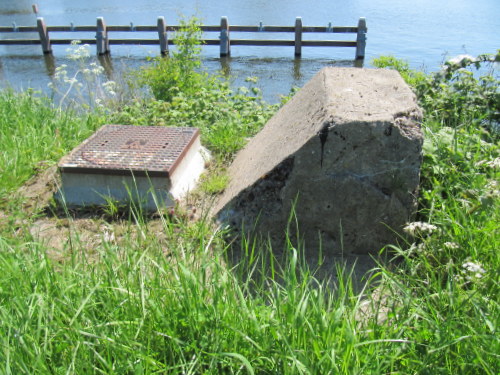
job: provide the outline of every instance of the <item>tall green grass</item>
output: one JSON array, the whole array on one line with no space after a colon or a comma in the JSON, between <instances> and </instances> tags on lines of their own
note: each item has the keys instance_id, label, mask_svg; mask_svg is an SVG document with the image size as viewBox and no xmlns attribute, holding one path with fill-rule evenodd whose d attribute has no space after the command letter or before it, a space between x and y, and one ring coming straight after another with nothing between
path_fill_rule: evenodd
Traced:
<instances>
[{"instance_id":1,"label":"tall green grass","mask_svg":"<svg viewBox=\"0 0 500 375\"><path fill-rule=\"evenodd\" d=\"M63 265L55 264L36 243L27 242L23 249L15 249L1 242L0 263L4 271L0 277L2 307L0 311L2 371L6 373L123 373L189 373L193 374L250 373L294 374L301 373L372 373L405 372L421 361L420 353L436 351L434 355L426 354L431 365L442 360L444 348L453 338L444 338L437 343L416 341L426 324L416 315L426 308L402 299L389 308L386 320L377 319L377 305L367 306L360 295L354 293L347 272L338 282L334 290L305 273L295 249L290 249L288 262L275 270L276 278L257 279L268 272L260 262L248 262L244 269L233 270L223 256L221 234L200 221L192 230L198 235L187 238L178 237L162 243L149 236L146 240L132 239L121 248L107 242L97 249L97 258L89 260L83 244L73 243L71 260ZM186 231L185 227L165 220L165 232L175 233L177 228Z\"/></svg>"},{"instance_id":2,"label":"tall green grass","mask_svg":"<svg viewBox=\"0 0 500 375\"><path fill-rule=\"evenodd\" d=\"M77 115L72 111L55 108L50 100L31 91L15 92L3 89L0 93L0 137L2 148L0 155L0 198L3 198L14 189L18 187L38 170L43 169L52 164L87 136L96 128L98 121L92 116Z\"/></svg>"}]
</instances>

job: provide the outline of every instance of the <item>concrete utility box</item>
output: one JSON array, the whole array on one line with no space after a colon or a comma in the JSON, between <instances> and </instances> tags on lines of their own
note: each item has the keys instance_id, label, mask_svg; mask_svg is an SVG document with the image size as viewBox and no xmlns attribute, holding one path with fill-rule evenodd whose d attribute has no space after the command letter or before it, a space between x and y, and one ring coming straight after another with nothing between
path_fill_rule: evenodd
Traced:
<instances>
[{"instance_id":1,"label":"concrete utility box","mask_svg":"<svg viewBox=\"0 0 500 375\"><path fill-rule=\"evenodd\" d=\"M199 129L193 128L174 128L150 126L105 125L61 160L58 166L61 174L62 187L55 197L68 206L89 206L106 204L110 199L122 203L133 201L140 204L143 209L150 210L171 206L189 190L193 188L204 169L206 155L200 143Z\"/></svg>"}]
</instances>

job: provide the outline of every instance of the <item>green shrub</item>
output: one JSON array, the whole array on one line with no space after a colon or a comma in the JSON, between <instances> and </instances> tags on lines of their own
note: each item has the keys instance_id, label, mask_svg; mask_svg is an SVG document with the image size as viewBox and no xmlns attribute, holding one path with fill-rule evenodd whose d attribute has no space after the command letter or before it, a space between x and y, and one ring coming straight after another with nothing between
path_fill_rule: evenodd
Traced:
<instances>
[{"instance_id":1,"label":"green shrub","mask_svg":"<svg viewBox=\"0 0 500 375\"><path fill-rule=\"evenodd\" d=\"M169 102L155 99L136 99L133 103L123 106L120 112L116 112L109 117L109 121L122 124L196 127L201 130L203 144L213 152L218 159L229 160L235 152L242 148L246 141L258 131L275 111L277 107L263 102L259 96L254 96L245 88L235 91L230 88L227 82L218 81L216 86L199 88L196 95L190 95L183 92L177 92Z\"/></svg>"},{"instance_id":2,"label":"green shrub","mask_svg":"<svg viewBox=\"0 0 500 375\"><path fill-rule=\"evenodd\" d=\"M209 86L214 83L215 79L204 72L200 70L201 66L200 54L201 50L200 41L202 33L200 27L198 18L192 18L187 21L183 20L180 22L181 28L174 36L175 49L171 51L169 56L158 56L152 60L152 65L141 69L138 73L139 83L150 88L154 96L158 100L169 102L180 93L190 96L196 95L201 88Z\"/></svg>"},{"instance_id":3,"label":"green shrub","mask_svg":"<svg viewBox=\"0 0 500 375\"><path fill-rule=\"evenodd\" d=\"M425 73L411 69L408 62L404 60L397 58L393 56L381 56L372 60L372 65L378 68L386 68L395 70L399 72L404 80L411 86L415 86L426 79Z\"/></svg>"},{"instance_id":4,"label":"green shrub","mask_svg":"<svg viewBox=\"0 0 500 375\"><path fill-rule=\"evenodd\" d=\"M492 68L488 70L486 65L491 65L496 62L500 62L500 49L496 55L485 54L474 57L466 55L445 62L441 71L427 75L409 68L408 63L390 56L381 57L373 60L373 65L382 68L389 68L397 70L409 85L413 87L418 97L420 104L425 111L426 120L435 120L445 126L453 127L460 126L465 123L484 124L498 128L500 120L500 100L499 81L493 73ZM473 72L471 68L476 68L479 72Z\"/></svg>"},{"instance_id":5,"label":"green shrub","mask_svg":"<svg viewBox=\"0 0 500 375\"><path fill-rule=\"evenodd\" d=\"M411 223L406 227L409 237L406 246L392 248L401 261L396 272L384 267L382 273L387 282L381 284L388 288L392 303L401 305L390 314L391 326L400 327L402 335L413 343L402 348L400 365L413 367L415 373L440 373L495 374L498 363L499 343L496 328L499 314L498 293L498 271L500 264L498 225L500 221L499 189L500 149L498 142L499 81L487 66L500 59L498 55L482 55L478 57L464 56L446 62L442 71L426 75L411 70L405 62L392 58L378 58L374 65L398 69L405 80L412 86L424 111L423 129L425 137L419 201L419 222Z\"/></svg>"},{"instance_id":6,"label":"green shrub","mask_svg":"<svg viewBox=\"0 0 500 375\"><path fill-rule=\"evenodd\" d=\"M218 75L210 76L202 69L199 40L201 35L198 20L195 18L182 23L183 27L175 36L176 50L168 57L156 57L151 65L141 70L138 75L140 84L150 89L154 97L153 99L138 98L133 102L123 106L121 110L110 117L110 121L127 124L171 126L187 126L200 128L204 144L221 160L229 160L236 151L243 147L249 137L253 136L265 123L277 108L264 102L257 86L243 87L236 90L231 89L228 82ZM255 79L248 79L249 84L255 83Z\"/></svg>"}]
</instances>

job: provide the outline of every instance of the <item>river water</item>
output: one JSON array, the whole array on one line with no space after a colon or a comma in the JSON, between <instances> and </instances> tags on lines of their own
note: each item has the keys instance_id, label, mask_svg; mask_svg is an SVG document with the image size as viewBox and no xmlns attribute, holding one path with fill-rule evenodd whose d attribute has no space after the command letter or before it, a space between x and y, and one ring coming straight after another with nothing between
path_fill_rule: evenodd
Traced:
<instances>
[{"instance_id":1,"label":"river water","mask_svg":"<svg viewBox=\"0 0 500 375\"><path fill-rule=\"evenodd\" d=\"M500 0L259 0L92 0L80 1L68 0L0 0L0 25L36 25L36 18L31 6L36 1L40 15L45 19L47 25L94 25L97 17L102 15L108 25L154 25L158 16L164 16L168 24L177 24L180 18L196 15L206 24L218 25L222 16L228 16L230 24L247 25L293 25L296 17L301 16L304 25L317 26L356 26L359 17L366 17L368 30L365 66L369 66L373 57L390 54L408 60L412 67L432 71L437 70L444 59L460 54L494 53L500 46ZM293 47L257 47L233 46L231 59L218 59L219 47L205 46L203 50L204 64L209 71L214 72L224 69L234 77L234 85L240 85L247 76L257 76L265 98L270 101L277 101L279 94L287 94L292 86L300 86L326 65L353 66L354 48L304 48L301 60L293 58ZM42 55L40 46L0 46L0 77L3 83L18 88L31 87L44 90L50 81L54 66L72 63L67 58L66 46L54 46L54 58L48 59ZM115 77L125 70L148 64L146 57L158 54L158 46L111 46L112 59L107 73ZM0 34L1 38L12 38L20 34ZM136 37L155 37L151 34L137 33ZM341 39L343 35L336 34L336 39ZM346 39L353 39L354 35L348 35Z\"/></svg>"}]
</instances>

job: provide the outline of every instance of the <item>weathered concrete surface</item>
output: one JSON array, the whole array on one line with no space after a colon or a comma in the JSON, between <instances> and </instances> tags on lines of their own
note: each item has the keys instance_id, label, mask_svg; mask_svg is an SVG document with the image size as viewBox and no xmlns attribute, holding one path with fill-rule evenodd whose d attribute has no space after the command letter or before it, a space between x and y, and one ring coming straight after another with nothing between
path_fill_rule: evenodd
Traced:
<instances>
[{"instance_id":1,"label":"weathered concrete surface","mask_svg":"<svg viewBox=\"0 0 500 375\"><path fill-rule=\"evenodd\" d=\"M230 183L215 208L218 218L237 229L252 228L264 235L269 235L275 244L282 243L290 214L294 206L299 226L299 232L305 243L306 250L316 248L321 244L325 254L364 254L378 252L383 245L395 242L396 234L415 212L423 138L420 126L421 114L414 95L396 71L377 69L341 68L325 68L301 89L266 125L237 156L229 169ZM295 223L289 230L294 231Z\"/></svg>"}]
</instances>

